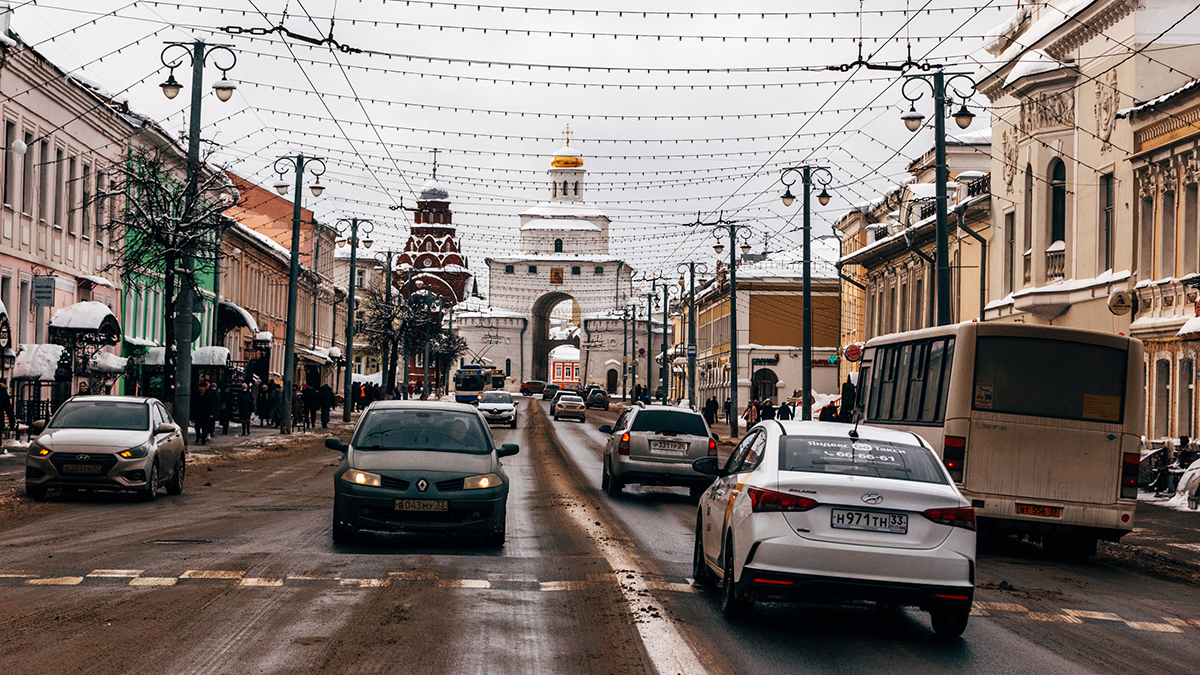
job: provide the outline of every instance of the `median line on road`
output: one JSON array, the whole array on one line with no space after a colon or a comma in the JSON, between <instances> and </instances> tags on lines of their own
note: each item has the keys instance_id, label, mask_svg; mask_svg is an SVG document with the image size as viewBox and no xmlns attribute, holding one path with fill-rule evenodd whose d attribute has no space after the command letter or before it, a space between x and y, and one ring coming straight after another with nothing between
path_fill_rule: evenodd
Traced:
<instances>
[{"instance_id":1,"label":"median line on road","mask_svg":"<svg viewBox=\"0 0 1200 675\"><path fill-rule=\"evenodd\" d=\"M97 569L87 574L86 577L97 578L130 578L139 576L145 571L139 569L135 570L117 569Z\"/></svg>"}]
</instances>

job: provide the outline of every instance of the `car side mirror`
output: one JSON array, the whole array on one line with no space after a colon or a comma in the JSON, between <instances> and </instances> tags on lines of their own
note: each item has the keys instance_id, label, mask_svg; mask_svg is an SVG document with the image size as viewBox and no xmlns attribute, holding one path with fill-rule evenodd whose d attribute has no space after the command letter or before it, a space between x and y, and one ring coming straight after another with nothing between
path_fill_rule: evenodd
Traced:
<instances>
[{"instance_id":1,"label":"car side mirror","mask_svg":"<svg viewBox=\"0 0 1200 675\"><path fill-rule=\"evenodd\" d=\"M692 463L693 470L701 474L716 476L720 476L720 468L718 464L718 458L714 457L705 457L694 460Z\"/></svg>"},{"instance_id":2,"label":"car side mirror","mask_svg":"<svg viewBox=\"0 0 1200 675\"><path fill-rule=\"evenodd\" d=\"M611 426L606 424L599 427L599 432L607 434L612 434L613 430Z\"/></svg>"},{"instance_id":3,"label":"car side mirror","mask_svg":"<svg viewBox=\"0 0 1200 675\"><path fill-rule=\"evenodd\" d=\"M519 446L516 444L507 443L502 445L497 451L498 457L505 457L515 455L519 453Z\"/></svg>"},{"instance_id":4,"label":"car side mirror","mask_svg":"<svg viewBox=\"0 0 1200 675\"><path fill-rule=\"evenodd\" d=\"M158 424L155 430L155 434L170 433L176 432L177 428L174 424L166 422L162 422Z\"/></svg>"},{"instance_id":5,"label":"car side mirror","mask_svg":"<svg viewBox=\"0 0 1200 675\"><path fill-rule=\"evenodd\" d=\"M42 419L32 421L29 425L29 432L32 434L38 434L45 428L46 424L46 420Z\"/></svg>"},{"instance_id":6,"label":"car side mirror","mask_svg":"<svg viewBox=\"0 0 1200 675\"><path fill-rule=\"evenodd\" d=\"M345 452L348 448L348 444L337 437L327 437L325 441L325 447L340 452Z\"/></svg>"}]
</instances>

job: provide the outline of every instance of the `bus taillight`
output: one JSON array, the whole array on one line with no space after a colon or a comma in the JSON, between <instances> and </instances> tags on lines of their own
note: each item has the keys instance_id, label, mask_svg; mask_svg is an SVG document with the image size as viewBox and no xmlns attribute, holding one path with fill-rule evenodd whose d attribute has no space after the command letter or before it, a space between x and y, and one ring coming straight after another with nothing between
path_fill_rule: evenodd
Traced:
<instances>
[{"instance_id":1,"label":"bus taillight","mask_svg":"<svg viewBox=\"0 0 1200 675\"><path fill-rule=\"evenodd\" d=\"M963 483L965 463L965 453L966 437L961 437L948 435L944 437L943 457L943 461L952 479L957 483Z\"/></svg>"},{"instance_id":2,"label":"bus taillight","mask_svg":"<svg viewBox=\"0 0 1200 675\"><path fill-rule=\"evenodd\" d=\"M1124 453L1121 474L1120 498L1127 499L1137 499L1137 492L1140 461L1140 453Z\"/></svg>"}]
</instances>

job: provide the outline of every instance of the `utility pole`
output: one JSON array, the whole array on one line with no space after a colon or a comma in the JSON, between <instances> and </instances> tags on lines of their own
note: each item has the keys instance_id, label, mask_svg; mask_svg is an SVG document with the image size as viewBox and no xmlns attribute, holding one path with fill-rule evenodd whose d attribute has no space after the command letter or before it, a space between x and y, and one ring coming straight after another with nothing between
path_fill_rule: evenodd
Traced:
<instances>
[{"instance_id":1,"label":"utility pole","mask_svg":"<svg viewBox=\"0 0 1200 675\"><path fill-rule=\"evenodd\" d=\"M690 290L688 326L688 342L686 347L688 360L688 398L694 408L701 409L697 402L696 381L696 366L697 350L696 327L696 300L695 293L696 281L695 274L698 266L702 275L708 272L707 265L703 262L690 261L690 262L678 264L677 269L682 273L684 266L688 269L690 276L688 286ZM684 277L680 277L680 286L684 283Z\"/></svg>"},{"instance_id":2,"label":"utility pole","mask_svg":"<svg viewBox=\"0 0 1200 675\"><path fill-rule=\"evenodd\" d=\"M623 329L623 347L621 392L622 390L622 400L627 401L628 349L629 351L628 332L628 307L622 309Z\"/></svg>"},{"instance_id":3,"label":"utility pole","mask_svg":"<svg viewBox=\"0 0 1200 675\"><path fill-rule=\"evenodd\" d=\"M347 312L347 320L345 332L347 366L343 386L344 401L343 406L343 422L349 422L351 417L353 396L352 365L355 330L354 322L355 302L355 292L357 284L357 250L359 243L359 231L360 225L366 229L364 233L368 237L361 243L369 249L373 242L368 235L373 229L373 222L365 219L351 218L337 220L337 225L349 228L349 234L341 243L350 245L350 269ZM344 229L338 228L344 233Z\"/></svg>"}]
</instances>

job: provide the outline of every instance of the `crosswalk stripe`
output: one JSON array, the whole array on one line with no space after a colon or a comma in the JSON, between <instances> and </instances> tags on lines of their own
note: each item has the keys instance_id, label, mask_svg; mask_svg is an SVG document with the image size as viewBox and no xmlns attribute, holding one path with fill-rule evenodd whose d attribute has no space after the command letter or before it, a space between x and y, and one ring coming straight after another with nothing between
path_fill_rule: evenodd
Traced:
<instances>
[{"instance_id":1,"label":"crosswalk stripe","mask_svg":"<svg viewBox=\"0 0 1200 675\"><path fill-rule=\"evenodd\" d=\"M490 582L486 580L468 579L444 579L437 582L437 586L443 588L475 588L486 589L491 587Z\"/></svg>"},{"instance_id":2,"label":"crosswalk stripe","mask_svg":"<svg viewBox=\"0 0 1200 675\"><path fill-rule=\"evenodd\" d=\"M282 586L284 581L282 578L260 578L246 577L239 580L237 585L247 587L269 587Z\"/></svg>"},{"instance_id":3,"label":"crosswalk stripe","mask_svg":"<svg viewBox=\"0 0 1200 675\"><path fill-rule=\"evenodd\" d=\"M38 578L26 580L25 584L38 585L57 585L61 586L72 585L77 585L83 582L84 577L55 577L53 578Z\"/></svg>"},{"instance_id":4,"label":"crosswalk stripe","mask_svg":"<svg viewBox=\"0 0 1200 675\"><path fill-rule=\"evenodd\" d=\"M1184 632L1176 626L1166 623L1140 622L1125 621L1128 626L1137 630L1172 633L1179 633Z\"/></svg>"},{"instance_id":5,"label":"crosswalk stripe","mask_svg":"<svg viewBox=\"0 0 1200 675\"><path fill-rule=\"evenodd\" d=\"M1076 617L1064 614L1060 614L1039 612L1028 612L1027 617L1032 620L1051 622L1056 622L1076 624L1083 624L1082 620Z\"/></svg>"},{"instance_id":6,"label":"crosswalk stripe","mask_svg":"<svg viewBox=\"0 0 1200 675\"><path fill-rule=\"evenodd\" d=\"M130 578L129 586L174 586L177 582L177 578L173 577L139 577Z\"/></svg>"},{"instance_id":7,"label":"crosswalk stripe","mask_svg":"<svg viewBox=\"0 0 1200 675\"><path fill-rule=\"evenodd\" d=\"M591 586L593 582L587 581L576 580L574 581L555 581L541 582L538 590L546 592L582 590Z\"/></svg>"},{"instance_id":8,"label":"crosswalk stripe","mask_svg":"<svg viewBox=\"0 0 1200 675\"><path fill-rule=\"evenodd\" d=\"M240 579L245 575L245 571L209 570L188 570L183 573L180 578L187 579L230 579L235 580Z\"/></svg>"},{"instance_id":9,"label":"crosswalk stripe","mask_svg":"<svg viewBox=\"0 0 1200 675\"><path fill-rule=\"evenodd\" d=\"M127 578L140 576L144 570L101 569L97 569L87 574L88 577L111 578Z\"/></svg>"},{"instance_id":10,"label":"crosswalk stripe","mask_svg":"<svg viewBox=\"0 0 1200 675\"><path fill-rule=\"evenodd\" d=\"M1065 613L1081 619L1089 619L1113 621L1124 621L1120 617L1112 613L1091 611L1067 609L1063 609Z\"/></svg>"}]
</instances>

